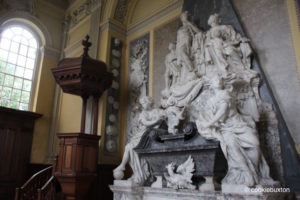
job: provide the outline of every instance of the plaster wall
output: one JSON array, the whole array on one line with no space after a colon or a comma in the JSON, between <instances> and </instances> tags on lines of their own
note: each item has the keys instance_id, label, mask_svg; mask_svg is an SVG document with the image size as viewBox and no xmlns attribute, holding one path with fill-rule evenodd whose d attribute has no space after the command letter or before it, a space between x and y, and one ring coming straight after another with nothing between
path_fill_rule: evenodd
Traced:
<instances>
[{"instance_id":1,"label":"plaster wall","mask_svg":"<svg viewBox=\"0 0 300 200\"><path fill-rule=\"evenodd\" d=\"M172 4L178 1L179 0L156 0L152 1L146 0L138 0L134 8L134 12L129 16L128 22L129 26L130 24L134 24L140 22L144 20L148 17L156 13L164 7L168 5Z\"/></svg>"},{"instance_id":2,"label":"plaster wall","mask_svg":"<svg viewBox=\"0 0 300 200\"><path fill-rule=\"evenodd\" d=\"M35 112L43 114L42 118L36 121L32 146L31 155L31 163L44 163L47 155L46 154L48 146L48 136L50 127L52 112L55 81L50 71L53 67L57 65L57 58L52 56L45 55L43 61L43 65L41 69L41 73L39 83L37 90L37 94L36 108Z\"/></svg>"}]
</instances>

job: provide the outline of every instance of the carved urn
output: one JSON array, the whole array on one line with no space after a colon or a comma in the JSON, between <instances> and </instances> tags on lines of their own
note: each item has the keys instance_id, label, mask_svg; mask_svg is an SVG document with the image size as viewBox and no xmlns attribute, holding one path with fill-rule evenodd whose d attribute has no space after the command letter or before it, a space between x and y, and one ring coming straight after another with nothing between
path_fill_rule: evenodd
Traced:
<instances>
[{"instance_id":1,"label":"carved urn","mask_svg":"<svg viewBox=\"0 0 300 200\"><path fill-rule=\"evenodd\" d=\"M65 93L81 96L83 101L82 105L81 124L80 132L76 133L58 133L59 143L59 154L54 175L58 180L67 199L87 199L91 186L97 175L98 146L100 137L97 135L98 115L98 105L99 99L104 91L110 87L112 80L112 74L107 71L105 62L95 60L89 57L88 53L88 49L91 45L88 35L82 43L84 46L84 52L82 56L75 58L66 58L60 61L57 67L52 70L55 80ZM91 95L93 98L93 121L92 134L85 134L85 128L86 110L87 100Z\"/></svg>"}]
</instances>

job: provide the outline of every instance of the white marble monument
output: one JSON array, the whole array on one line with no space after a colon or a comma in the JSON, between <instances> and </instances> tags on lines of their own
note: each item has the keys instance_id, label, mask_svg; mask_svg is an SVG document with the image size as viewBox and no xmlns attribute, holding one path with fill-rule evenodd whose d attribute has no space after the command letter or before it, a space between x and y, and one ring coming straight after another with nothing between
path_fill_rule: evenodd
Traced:
<instances>
[{"instance_id":1,"label":"white marble monument","mask_svg":"<svg viewBox=\"0 0 300 200\"><path fill-rule=\"evenodd\" d=\"M115 200L134 194L138 190L136 199L169 199L175 199L172 194L184 195L177 189L187 189L191 191L185 195L191 199L198 199L202 195L209 198L209 194L203 194L200 186L193 185L192 178L194 168L193 161L191 157L177 168L172 163L166 166L166 173L162 180L167 182L165 188L153 188L143 187L151 172L147 168L147 163L140 159L133 149L138 143L142 135L148 127L158 126L163 120L167 124L169 134L178 135L178 126L181 121L194 122L200 135L209 140L216 140L220 142L220 146L228 164L228 171L221 183L221 192L214 192L215 197L229 194L244 193L249 188L278 186L278 182L274 181L269 174L269 167L260 149L256 123L259 119L259 113L264 107L258 92L259 78L257 72L251 69L251 57L252 51L247 38L242 37L229 25L221 25L218 14L214 14L209 17L208 23L211 28L207 32L202 31L194 24L188 20L188 12L183 12L180 18L183 25L178 29L176 45L172 43L168 46L170 51L166 56L165 61L166 70L165 79L166 88L161 92L161 109L153 108L150 97L142 97L140 101L143 108L139 116L134 119L137 126L134 130L134 136L126 146L122 162L114 171L114 179L122 179L126 163L129 162L134 175L129 180L132 184L129 190L133 193L124 192L122 197L122 187L118 182L110 188L115 192ZM162 197L156 196L159 189ZM146 197L155 193L155 198ZM261 198L254 195L256 200ZM133 185L140 186L133 189Z\"/></svg>"}]
</instances>

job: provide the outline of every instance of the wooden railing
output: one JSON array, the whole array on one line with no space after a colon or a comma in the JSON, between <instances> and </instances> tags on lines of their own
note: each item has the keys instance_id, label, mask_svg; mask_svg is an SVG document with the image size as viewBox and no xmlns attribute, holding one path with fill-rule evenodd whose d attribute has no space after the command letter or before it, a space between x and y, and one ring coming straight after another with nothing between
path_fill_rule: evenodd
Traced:
<instances>
[{"instance_id":1,"label":"wooden railing","mask_svg":"<svg viewBox=\"0 0 300 200\"><path fill-rule=\"evenodd\" d=\"M56 177L52 176L51 177L44 185L41 189L38 189L38 198L36 199L41 200L55 200L56 198L55 199L56 191L56 185L55 178Z\"/></svg>"},{"instance_id":2,"label":"wooden railing","mask_svg":"<svg viewBox=\"0 0 300 200\"><path fill-rule=\"evenodd\" d=\"M52 175L52 166L50 166L40 171L35 174L21 187L16 189L15 198L15 200L33 200L40 199L38 200L46 199L54 199L54 197L50 198L50 194L55 197L55 189L54 178Z\"/></svg>"}]
</instances>

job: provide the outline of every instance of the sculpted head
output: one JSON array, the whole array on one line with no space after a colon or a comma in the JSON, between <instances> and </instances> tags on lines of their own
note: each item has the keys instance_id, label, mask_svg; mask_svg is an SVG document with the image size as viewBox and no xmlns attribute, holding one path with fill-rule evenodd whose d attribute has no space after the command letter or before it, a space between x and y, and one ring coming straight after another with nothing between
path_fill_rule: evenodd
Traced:
<instances>
[{"instance_id":1,"label":"sculpted head","mask_svg":"<svg viewBox=\"0 0 300 200\"><path fill-rule=\"evenodd\" d=\"M176 48L175 44L173 43L169 43L169 46L168 47L170 51L174 51Z\"/></svg>"},{"instance_id":2,"label":"sculpted head","mask_svg":"<svg viewBox=\"0 0 300 200\"><path fill-rule=\"evenodd\" d=\"M212 37L217 38L221 38L222 34L221 36L221 31L217 29L215 30L213 30L212 33Z\"/></svg>"},{"instance_id":3,"label":"sculpted head","mask_svg":"<svg viewBox=\"0 0 300 200\"><path fill-rule=\"evenodd\" d=\"M219 25L220 22L219 15L215 13L215 14L210 15L209 19L208 20L208 25L210 25L212 27L218 25Z\"/></svg>"},{"instance_id":4,"label":"sculpted head","mask_svg":"<svg viewBox=\"0 0 300 200\"><path fill-rule=\"evenodd\" d=\"M174 171L175 169L175 164L172 162L173 163L169 163L166 167L169 171Z\"/></svg>"},{"instance_id":5,"label":"sculpted head","mask_svg":"<svg viewBox=\"0 0 300 200\"><path fill-rule=\"evenodd\" d=\"M185 11L181 14L180 19L183 24L185 24L186 21L187 23L188 19L188 13L189 12Z\"/></svg>"},{"instance_id":6,"label":"sculpted head","mask_svg":"<svg viewBox=\"0 0 300 200\"><path fill-rule=\"evenodd\" d=\"M141 96L140 103L142 105L143 109L148 110L152 108L153 104L153 99L149 96L143 96L142 98Z\"/></svg>"}]
</instances>

